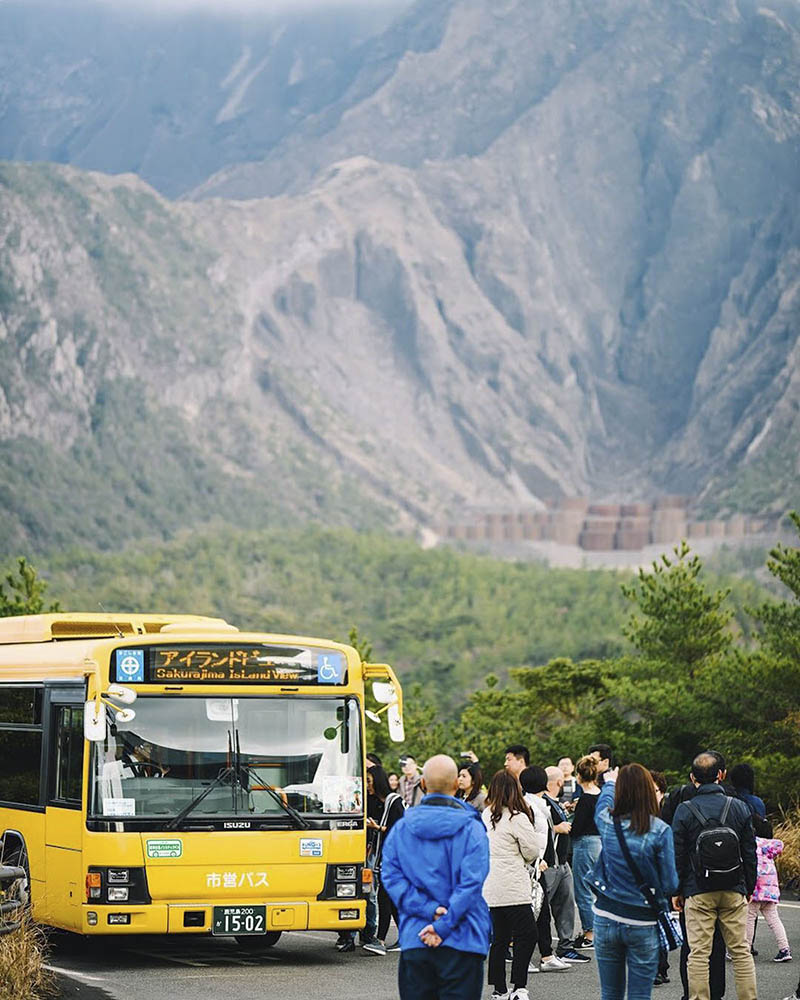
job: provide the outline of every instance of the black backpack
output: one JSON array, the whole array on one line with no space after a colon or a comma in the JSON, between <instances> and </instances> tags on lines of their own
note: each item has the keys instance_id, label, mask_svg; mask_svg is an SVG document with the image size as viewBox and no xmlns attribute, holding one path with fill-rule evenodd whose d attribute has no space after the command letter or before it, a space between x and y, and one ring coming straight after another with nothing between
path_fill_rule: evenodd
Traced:
<instances>
[{"instance_id":1,"label":"black backpack","mask_svg":"<svg viewBox=\"0 0 800 1000\"><path fill-rule=\"evenodd\" d=\"M701 830L696 839L694 855L694 869L698 882L711 890L731 889L739 883L742 876L742 862L740 842L738 834L726 821L731 807L732 799L726 796L724 806L720 818L706 818L693 801L687 801L686 805L701 825Z\"/></svg>"}]
</instances>

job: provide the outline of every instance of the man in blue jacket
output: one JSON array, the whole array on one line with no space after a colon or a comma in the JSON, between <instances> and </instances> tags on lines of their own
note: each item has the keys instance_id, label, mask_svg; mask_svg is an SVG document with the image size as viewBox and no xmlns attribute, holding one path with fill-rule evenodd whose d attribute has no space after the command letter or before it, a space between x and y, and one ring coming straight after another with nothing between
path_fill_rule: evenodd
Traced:
<instances>
[{"instance_id":1,"label":"man in blue jacket","mask_svg":"<svg viewBox=\"0 0 800 1000\"><path fill-rule=\"evenodd\" d=\"M483 983L483 963L489 947L491 918L481 891L489 869L488 839L479 812L456 798L458 770L453 759L438 754L424 764L422 781L426 793L417 809L409 810L393 827L384 844L380 878L399 911L399 941L402 952L399 969L399 989L401 1000L480 1000Z\"/></svg>"}]
</instances>

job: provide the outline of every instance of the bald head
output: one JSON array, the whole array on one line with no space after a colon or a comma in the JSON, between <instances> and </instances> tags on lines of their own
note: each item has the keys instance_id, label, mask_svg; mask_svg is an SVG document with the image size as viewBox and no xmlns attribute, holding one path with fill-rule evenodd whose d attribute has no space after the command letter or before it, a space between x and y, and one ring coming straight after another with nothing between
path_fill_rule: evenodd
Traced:
<instances>
[{"instance_id":1,"label":"bald head","mask_svg":"<svg viewBox=\"0 0 800 1000\"><path fill-rule=\"evenodd\" d=\"M696 756L692 765L691 775L694 783L698 785L715 783L724 779L726 771L724 758L717 751L704 751Z\"/></svg>"},{"instance_id":2,"label":"bald head","mask_svg":"<svg viewBox=\"0 0 800 1000\"><path fill-rule=\"evenodd\" d=\"M548 791L551 796L557 796L564 784L564 778L563 773L559 767L555 766L549 766L545 769L548 783Z\"/></svg>"},{"instance_id":3,"label":"bald head","mask_svg":"<svg viewBox=\"0 0 800 1000\"><path fill-rule=\"evenodd\" d=\"M424 763L422 775L425 788L428 793L449 795L454 796L457 790L458 769L454 760L446 755L435 755Z\"/></svg>"}]
</instances>

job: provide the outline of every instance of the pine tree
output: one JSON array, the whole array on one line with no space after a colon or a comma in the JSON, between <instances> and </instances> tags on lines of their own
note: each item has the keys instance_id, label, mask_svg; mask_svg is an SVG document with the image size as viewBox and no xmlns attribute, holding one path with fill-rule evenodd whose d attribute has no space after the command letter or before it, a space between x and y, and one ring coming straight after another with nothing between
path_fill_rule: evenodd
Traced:
<instances>
[{"instance_id":1,"label":"pine tree","mask_svg":"<svg viewBox=\"0 0 800 1000\"><path fill-rule=\"evenodd\" d=\"M47 589L47 583L39 578L36 570L21 556L18 560L16 573L8 573L5 577L5 583L0 583L0 617L36 614L59 611L60 607L57 601L45 607L44 595Z\"/></svg>"}]
</instances>

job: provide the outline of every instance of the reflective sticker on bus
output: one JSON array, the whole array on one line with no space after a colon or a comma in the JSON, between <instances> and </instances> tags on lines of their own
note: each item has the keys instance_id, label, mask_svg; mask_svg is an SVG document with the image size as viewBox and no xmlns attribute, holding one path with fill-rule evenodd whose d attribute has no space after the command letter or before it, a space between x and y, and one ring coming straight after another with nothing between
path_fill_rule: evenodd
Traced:
<instances>
[{"instance_id":1,"label":"reflective sticker on bus","mask_svg":"<svg viewBox=\"0 0 800 1000\"><path fill-rule=\"evenodd\" d=\"M300 843L300 857L323 857L323 844L322 839L310 838L301 838Z\"/></svg>"},{"instance_id":2,"label":"reflective sticker on bus","mask_svg":"<svg viewBox=\"0 0 800 1000\"><path fill-rule=\"evenodd\" d=\"M158 840L147 840L146 847L147 857L155 859L160 858L177 858L182 856L182 841L179 839L162 839Z\"/></svg>"}]
</instances>

